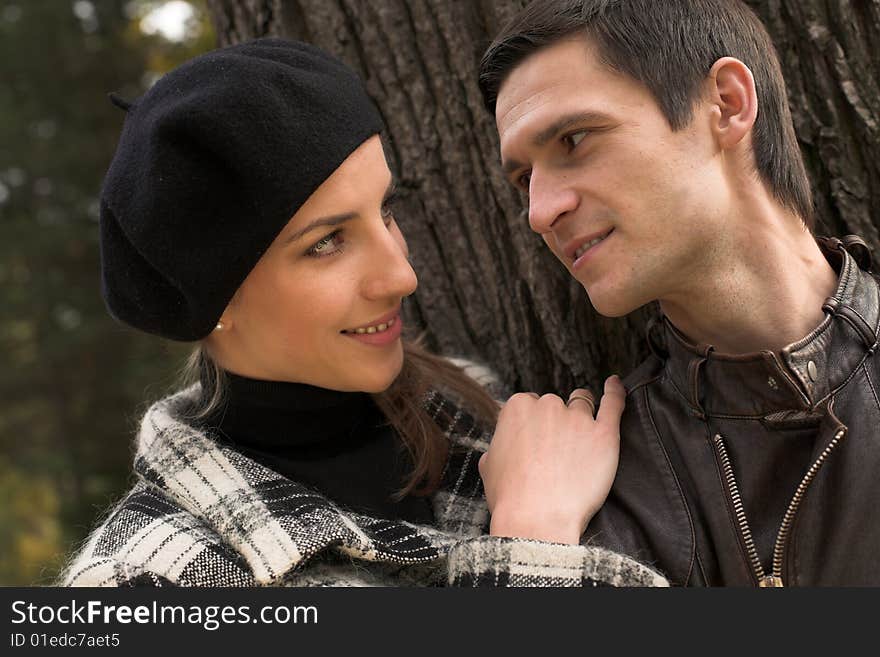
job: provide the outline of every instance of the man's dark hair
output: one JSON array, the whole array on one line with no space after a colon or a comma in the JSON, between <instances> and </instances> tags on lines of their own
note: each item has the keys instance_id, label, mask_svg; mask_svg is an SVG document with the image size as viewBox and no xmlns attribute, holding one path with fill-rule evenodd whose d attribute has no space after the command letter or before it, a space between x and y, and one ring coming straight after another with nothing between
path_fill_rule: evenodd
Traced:
<instances>
[{"instance_id":1,"label":"man's dark hair","mask_svg":"<svg viewBox=\"0 0 880 657\"><path fill-rule=\"evenodd\" d=\"M644 84L651 93L674 131L689 125L703 83L713 64L721 57L730 56L741 60L753 72L758 96L758 115L752 133L757 172L779 202L799 215L811 230L815 222L810 187L794 131L781 69L772 41L757 16L739 0L534 0L504 27L483 56L480 67L479 84L487 110L494 113L499 89L510 72L530 55L565 38L580 34L594 43L603 64Z\"/></svg>"}]
</instances>

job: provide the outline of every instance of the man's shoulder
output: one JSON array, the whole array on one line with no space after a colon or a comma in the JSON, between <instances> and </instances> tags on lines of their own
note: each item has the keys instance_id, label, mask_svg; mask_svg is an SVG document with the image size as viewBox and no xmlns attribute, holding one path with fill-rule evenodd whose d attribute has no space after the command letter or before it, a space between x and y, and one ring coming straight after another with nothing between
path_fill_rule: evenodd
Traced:
<instances>
[{"instance_id":1,"label":"man's shoulder","mask_svg":"<svg viewBox=\"0 0 880 657\"><path fill-rule=\"evenodd\" d=\"M652 353L622 380L627 391L626 403L621 420L621 436L625 443L630 444L635 436L639 438L636 442L644 442L644 438L655 433L657 429L653 417L653 410L657 405L669 408L675 408L674 394L670 388L664 385L664 361Z\"/></svg>"},{"instance_id":2,"label":"man's shoulder","mask_svg":"<svg viewBox=\"0 0 880 657\"><path fill-rule=\"evenodd\" d=\"M662 374L663 368L663 361L656 356L651 354L623 378L623 383L627 391L628 400L641 389L658 380Z\"/></svg>"}]
</instances>

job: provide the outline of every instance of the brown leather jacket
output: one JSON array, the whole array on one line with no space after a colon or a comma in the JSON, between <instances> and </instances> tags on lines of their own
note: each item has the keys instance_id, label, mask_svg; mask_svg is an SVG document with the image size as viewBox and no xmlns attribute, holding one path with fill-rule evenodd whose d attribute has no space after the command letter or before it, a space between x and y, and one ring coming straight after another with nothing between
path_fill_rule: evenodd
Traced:
<instances>
[{"instance_id":1,"label":"brown leather jacket","mask_svg":"<svg viewBox=\"0 0 880 657\"><path fill-rule=\"evenodd\" d=\"M620 463L616 480L607 502L587 528L587 540L629 554L660 569L675 585L880 585L880 360L875 357L880 321L880 287L868 270L871 260L864 242L852 236L843 240L819 238L820 245L839 275L838 291L822 305L827 317L809 336L779 351L730 356L714 353L710 346L690 344L665 320L649 335L654 355L627 378L627 406L623 417Z\"/></svg>"}]
</instances>

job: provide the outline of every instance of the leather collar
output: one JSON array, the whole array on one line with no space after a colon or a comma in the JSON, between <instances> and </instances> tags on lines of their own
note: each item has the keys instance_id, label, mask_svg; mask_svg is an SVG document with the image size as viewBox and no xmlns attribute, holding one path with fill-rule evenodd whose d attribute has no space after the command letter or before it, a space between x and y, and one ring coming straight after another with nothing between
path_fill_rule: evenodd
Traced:
<instances>
[{"instance_id":1,"label":"leather collar","mask_svg":"<svg viewBox=\"0 0 880 657\"><path fill-rule=\"evenodd\" d=\"M846 383L868 355L877 348L880 319L880 298L877 284L869 272L870 256L864 243L859 237L849 236L842 240L834 238L816 238L824 254L839 273L839 282L835 293L823 303L825 319L804 338L778 351L762 351L736 355L719 353L710 345L696 345L690 342L666 319L649 332L654 351L664 352L666 374L696 417L717 416L768 418L783 418L788 414L803 416L812 414Z\"/></svg>"}]
</instances>

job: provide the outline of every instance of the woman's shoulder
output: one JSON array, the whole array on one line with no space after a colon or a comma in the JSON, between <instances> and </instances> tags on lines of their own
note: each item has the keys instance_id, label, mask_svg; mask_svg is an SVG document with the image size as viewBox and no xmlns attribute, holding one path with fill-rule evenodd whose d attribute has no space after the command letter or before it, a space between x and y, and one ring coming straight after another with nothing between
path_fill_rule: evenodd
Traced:
<instances>
[{"instance_id":1,"label":"woman's shoulder","mask_svg":"<svg viewBox=\"0 0 880 657\"><path fill-rule=\"evenodd\" d=\"M212 438L208 430L188 420L179 411L193 391L183 392L155 403L143 417L137 443L134 469L140 481L119 503L94 532L62 578L66 585L93 586L140 585L227 586L282 584L310 572L321 581L348 582L350 573L339 564L329 569L319 567L329 555L340 554L346 564L356 558L362 566L379 570L436 561L445 546L456 539L452 534L424 527L352 513L313 489L285 477ZM463 425L458 427L456 435L464 435Z\"/></svg>"},{"instance_id":2,"label":"woman's shoulder","mask_svg":"<svg viewBox=\"0 0 880 657\"><path fill-rule=\"evenodd\" d=\"M140 585L163 586L253 586L254 579L242 557L229 547L209 525L172 499L159 488L141 480L112 508L87 539L79 552L70 562L61 579L64 586L136 586Z\"/></svg>"}]
</instances>

